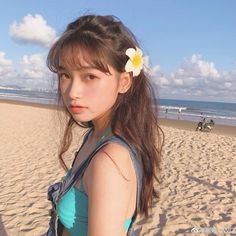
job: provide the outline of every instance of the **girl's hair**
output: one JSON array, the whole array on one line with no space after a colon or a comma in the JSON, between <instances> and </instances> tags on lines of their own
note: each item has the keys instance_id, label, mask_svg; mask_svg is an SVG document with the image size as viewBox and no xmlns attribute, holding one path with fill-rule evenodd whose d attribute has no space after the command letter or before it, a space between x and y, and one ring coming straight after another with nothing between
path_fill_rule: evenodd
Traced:
<instances>
[{"instance_id":1,"label":"girl's hair","mask_svg":"<svg viewBox=\"0 0 236 236\"><path fill-rule=\"evenodd\" d=\"M142 172L143 176L140 200L139 213L148 217L149 213L149 206L152 206L153 201L153 197L159 198L159 194L154 188L154 178L160 185L160 169L161 155L164 135L158 124L157 117L158 113L156 100L154 91L148 77L142 69L140 74L132 80L132 84L129 90L123 94L119 94L117 100L112 108L111 125L112 133L119 135L115 131L117 127L123 137L135 147L142 161ZM125 53L128 48L132 48L139 47L138 43L133 34L118 19L113 16L86 15L79 18L67 26L66 30L63 34L54 44L49 52L47 60L47 65L52 72L57 73L61 65L71 68L80 68L82 59L90 65L104 72L109 72L108 64L119 72L124 72L126 63L128 59ZM68 170L62 156L70 147L72 139L72 130L74 123L84 128L94 127L92 121L84 122L76 122L66 108L69 119L66 126L59 153L60 162L65 170ZM62 101L59 86L58 84L59 103Z\"/></svg>"}]
</instances>

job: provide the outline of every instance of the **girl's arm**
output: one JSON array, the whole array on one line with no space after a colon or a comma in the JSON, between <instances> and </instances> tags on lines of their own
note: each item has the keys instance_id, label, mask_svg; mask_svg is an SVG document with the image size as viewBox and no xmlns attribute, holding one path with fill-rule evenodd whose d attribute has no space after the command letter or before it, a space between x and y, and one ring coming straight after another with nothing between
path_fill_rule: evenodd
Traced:
<instances>
[{"instance_id":1,"label":"girl's arm","mask_svg":"<svg viewBox=\"0 0 236 236\"><path fill-rule=\"evenodd\" d=\"M88 189L88 236L125 236L126 234L124 227L127 216L128 207L131 195L131 187L133 183L131 170L132 161L128 150L120 145L115 143L110 143L100 150L93 158L89 166L88 183L87 181Z\"/></svg>"}]
</instances>

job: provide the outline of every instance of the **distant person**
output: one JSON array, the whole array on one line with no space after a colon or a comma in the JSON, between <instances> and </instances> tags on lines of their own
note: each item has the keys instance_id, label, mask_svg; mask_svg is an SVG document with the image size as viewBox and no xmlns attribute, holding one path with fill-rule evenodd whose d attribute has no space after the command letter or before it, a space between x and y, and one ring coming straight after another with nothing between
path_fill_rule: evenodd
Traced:
<instances>
[{"instance_id":1,"label":"distant person","mask_svg":"<svg viewBox=\"0 0 236 236\"><path fill-rule=\"evenodd\" d=\"M165 118L167 118L168 114L168 108L166 108L165 111Z\"/></svg>"},{"instance_id":2,"label":"distant person","mask_svg":"<svg viewBox=\"0 0 236 236\"><path fill-rule=\"evenodd\" d=\"M152 97L155 97L151 88L150 80L143 70L143 56L136 39L126 26L116 18L112 16L85 15L70 23L63 34L54 44L49 52L47 60L49 69L58 75L59 85L58 92L67 118L67 123L59 152L60 163L66 172L62 182L58 182L50 186L48 190L48 198L53 204L49 228L46 235L94 236L133 235L134 231L132 226L138 213L147 219L150 213L152 199L158 195L154 188L155 180L159 180L160 158L160 152L162 144L162 132L157 121L156 110L152 106ZM72 140L72 132L75 125L87 130L82 144L76 153L72 164L69 169L63 159L63 155L70 147Z\"/></svg>"},{"instance_id":3,"label":"distant person","mask_svg":"<svg viewBox=\"0 0 236 236\"><path fill-rule=\"evenodd\" d=\"M181 115L182 109L183 108L178 108L178 120L179 120Z\"/></svg>"}]
</instances>

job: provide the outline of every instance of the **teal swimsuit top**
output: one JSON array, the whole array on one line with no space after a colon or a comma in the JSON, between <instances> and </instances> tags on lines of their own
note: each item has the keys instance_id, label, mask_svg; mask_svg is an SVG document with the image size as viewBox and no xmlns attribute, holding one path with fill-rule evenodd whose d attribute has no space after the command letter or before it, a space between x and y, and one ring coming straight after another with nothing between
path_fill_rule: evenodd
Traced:
<instances>
[{"instance_id":1,"label":"teal swimsuit top","mask_svg":"<svg viewBox=\"0 0 236 236\"><path fill-rule=\"evenodd\" d=\"M83 183L82 179L81 178L80 188L78 189L77 187L73 186L71 188L66 194L62 197L57 205L57 211L58 217L68 232L69 232L70 236L87 236L88 229L88 197L84 190ZM127 232L130 225L132 221L131 218L125 221L124 229ZM70 169L67 174L64 178L66 178L70 173Z\"/></svg>"}]
</instances>

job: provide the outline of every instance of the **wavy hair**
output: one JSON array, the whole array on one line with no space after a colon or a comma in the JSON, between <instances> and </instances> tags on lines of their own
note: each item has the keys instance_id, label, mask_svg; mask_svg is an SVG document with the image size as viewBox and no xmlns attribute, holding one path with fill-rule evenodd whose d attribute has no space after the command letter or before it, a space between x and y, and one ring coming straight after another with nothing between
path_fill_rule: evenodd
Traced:
<instances>
[{"instance_id":1,"label":"wavy hair","mask_svg":"<svg viewBox=\"0 0 236 236\"><path fill-rule=\"evenodd\" d=\"M126 93L119 94L117 100L112 108L111 125L112 132L116 135L116 128L119 127L119 131L122 136L135 147L141 159L143 176L141 193L140 198L139 213L148 217L149 213L149 207L152 206L153 198L159 198L159 194L154 188L154 179L160 184L160 169L161 157L164 135L158 124L158 110L156 101L155 92L148 77L142 69L140 74L132 80L132 85ZM125 53L126 49L140 46L131 31L118 19L113 16L85 15L79 18L69 24L61 37L54 43L49 52L47 59L48 69L57 74L61 63L66 66L77 68L81 66L80 57L77 55L82 55L84 60L96 68L104 72L109 72L108 64L119 72L124 72L126 63L128 58ZM59 153L59 159L62 166L66 171L68 169L63 159L63 155L70 147L72 140L72 129L75 124L83 128L88 128L93 127L92 121L84 122L76 122L66 108L65 108L69 118L65 128L64 135L61 141ZM62 101L60 90L58 85L59 103Z\"/></svg>"}]
</instances>

